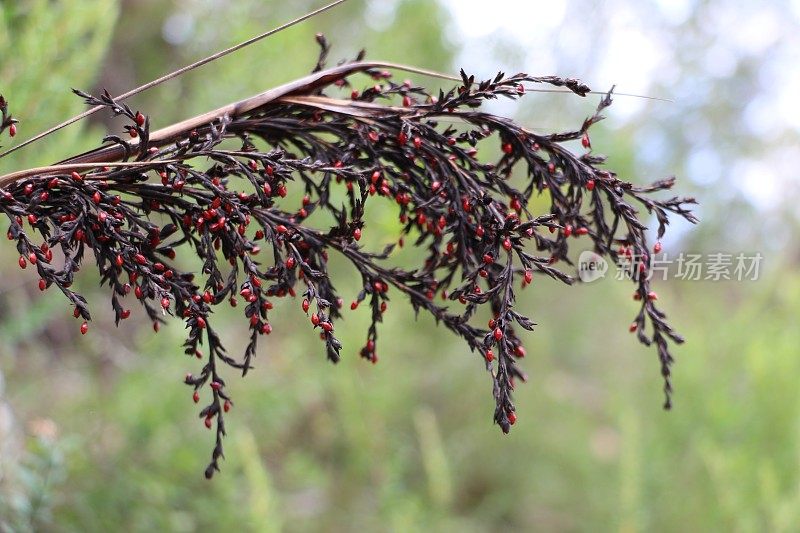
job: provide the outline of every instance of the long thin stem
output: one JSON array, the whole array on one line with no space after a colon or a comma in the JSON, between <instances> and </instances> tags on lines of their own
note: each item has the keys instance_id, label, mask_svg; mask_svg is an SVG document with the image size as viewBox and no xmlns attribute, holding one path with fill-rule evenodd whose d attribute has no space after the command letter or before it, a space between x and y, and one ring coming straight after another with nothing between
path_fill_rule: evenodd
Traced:
<instances>
[{"instance_id":1,"label":"long thin stem","mask_svg":"<svg viewBox=\"0 0 800 533\"><path fill-rule=\"evenodd\" d=\"M116 97L116 101L121 101L206 64L246 47L335 7L348 0L337 0L329 4L270 30L224 50L220 51L149 82ZM104 106L95 106L82 113L71 118L62 123L55 126L0 154L0 159L46 136L87 117L101 110Z\"/></svg>"}]
</instances>

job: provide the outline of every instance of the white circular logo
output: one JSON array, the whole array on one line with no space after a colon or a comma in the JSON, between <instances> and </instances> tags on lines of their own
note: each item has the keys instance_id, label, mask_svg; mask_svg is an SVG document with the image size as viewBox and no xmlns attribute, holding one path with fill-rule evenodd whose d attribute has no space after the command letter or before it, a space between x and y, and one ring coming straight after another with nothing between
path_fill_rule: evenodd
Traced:
<instances>
[{"instance_id":1,"label":"white circular logo","mask_svg":"<svg viewBox=\"0 0 800 533\"><path fill-rule=\"evenodd\" d=\"M596 253L591 251L585 251L580 254L578 264L578 275L581 281L585 283L592 282L605 277L609 267L608 263L603 257Z\"/></svg>"}]
</instances>

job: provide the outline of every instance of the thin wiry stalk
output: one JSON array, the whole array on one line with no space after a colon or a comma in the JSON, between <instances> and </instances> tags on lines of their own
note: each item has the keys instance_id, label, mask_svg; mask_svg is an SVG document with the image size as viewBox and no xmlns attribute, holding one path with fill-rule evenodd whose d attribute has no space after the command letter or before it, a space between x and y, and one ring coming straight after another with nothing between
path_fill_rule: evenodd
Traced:
<instances>
[{"instance_id":1,"label":"thin wiry stalk","mask_svg":"<svg viewBox=\"0 0 800 533\"><path fill-rule=\"evenodd\" d=\"M390 72L361 60L325 71L326 42L318 37L323 52L311 76L256 97L152 133L149 119L106 93L98 98L78 91L89 105L105 107L128 120L122 134L105 137L106 146L68 159L64 164L4 178L0 208L11 220L8 237L16 242L22 268L32 263L39 275L42 290L55 285L69 300L85 334L91 317L86 301L69 287L87 252L93 255L103 283L112 289L111 301L117 323L128 317L131 292L157 327L168 313L182 318L188 330L184 352L203 361L198 373L185 376L197 403L203 390L211 391L198 415L216 429L216 442L205 476L212 477L223 454L224 418L232 404L222 372L225 365L247 374L256 356L259 339L271 333L270 312L274 298L299 296L314 330L318 330L328 360L338 362L342 347L333 328L345 307L370 306L371 322L360 356L374 363L378 360L379 324L394 292L460 337L479 356L492 381L496 422L505 433L517 419L512 394L516 380L526 379L517 362L525 353L517 328L532 330L536 324L515 310L516 284L529 285L540 274L571 284L572 279L555 267L558 262L570 263L569 249L573 237L586 237L603 257L633 257L634 284L642 306L631 328L645 345L655 342L664 379L665 408L671 401L669 342L682 343L658 308L647 275L651 250L638 209L655 215L660 239L672 214L696 222L688 208L693 198L656 199L653 194L673 187L672 177L643 188L621 180L591 150L588 133L611 101L611 92L601 98L596 112L574 131L544 135L525 129L510 119L480 111L486 99L523 97L529 84L547 84L584 96L590 89L574 79L501 74L480 83L463 73L459 86L434 95L410 82L394 83ZM380 197L394 202L403 229L398 246L407 238L426 255L421 265L410 270L391 265L394 245L376 254L359 245L367 206ZM213 308L225 303L241 307L249 324L250 340L241 359L228 355L212 322ZM334 287L327 268L329 252L344 256L360 274L363 288L347 306ZM374 84L343 99L327 95L349 85L348 76L360 72L374 77ZM174 261L180 251L198 257L202 264L199 272L182 271ZM291 206L285 198L290 187L305 192L300 205ZM532 198L549 197L547 212L531 211ZM488 326L475 323L482 305L492 312ZM580 141L585 149L574 154L565 143ZM489 163L498 145L502 155Z\"/></svg>"}]
</instances>

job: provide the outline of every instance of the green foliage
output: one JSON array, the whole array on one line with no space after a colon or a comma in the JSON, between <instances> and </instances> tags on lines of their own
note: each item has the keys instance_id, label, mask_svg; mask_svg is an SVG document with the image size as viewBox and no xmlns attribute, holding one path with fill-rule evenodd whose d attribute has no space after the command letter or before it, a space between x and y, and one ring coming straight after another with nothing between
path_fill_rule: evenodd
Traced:
<instances>
[{"instance_id":1,"label":"green foliage","mask_svg":"<svg viewBox=\"0 0 800 533\"><path fill-rule=\"evenodd\" d=\"M83 110L83 103L71 93L70 88L91 86L100 68L115 26L118 10L117 3L101 0L65 0L57 2L46 0L29 0L22 2L0 0L0 91L10 102L12 112L20 121L18 138L26 138ZM40 143L33 149L19 152L0 161L2 173L39 164L47 164L97 144L98 134L86 135L84 126L78 125L58 134L52 142ZM7 138L2 143L8 147Z\"/></svg>"}]
</instances>

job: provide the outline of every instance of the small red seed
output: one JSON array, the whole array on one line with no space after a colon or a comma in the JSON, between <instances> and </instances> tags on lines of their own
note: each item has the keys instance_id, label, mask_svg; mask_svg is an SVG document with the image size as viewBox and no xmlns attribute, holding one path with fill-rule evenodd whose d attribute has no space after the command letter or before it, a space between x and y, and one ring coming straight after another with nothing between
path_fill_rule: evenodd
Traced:
<instances>
[{"instance_id":1,"label":"small red seed","mask_svg":"<svg viewBox=\"0 0 800 533\"><path fill-rule=\"evenodd\" d=\"M514 425L517 419L515 412L514 413L513 411L508 414L509 425Z\"/></svg>"},{"instance_id":2,"label":"small red seed","mask_svg":"<svg viewBox=\"0 0 800 533\"><path fill-rule=\"evenodd\" d=\"M200 396L198 391L195 391L192 396L194 403L198 403L200 399Z\"/></svg>"},{"instance_id":3,"label":"small red seed","mask_svg":"<svg viewBox=\"0 0 800 533\"><path fill-rule=\"evenodd\" d=\"M595 181L592 179L591 179L587 181L586 186L587 190L591 191L594 189L595 185Z\"/></svg>"},{"instance_id":4,"label":"small red seed","mask_svg":"<svg viewBox=\"0 0 800 533\"><path fill-rule=\"evenodd\" d=\"M307 313L309 309L310 305L308 299L304 299L302 303L302 307L303 311Z\"/></svg>"},{"instance_id":5,"label":"small red seed","mask_svg":"<svg viewBox=\"0 0 800 533\"><path fill-rule=\"evenodd\" d=\"M526 284L530 284L532 281L532 279L533 275L531 270L526 270L524 274L524 280Z\"/></svg>"},{"instance_id":6,"label":"small red seed","mask_svg":"<svg viewBox=\"0 0 800 533\"><path fill-rule=\"evenodd\" d=\"M204 421L205 426L209 429L212 427L212 417L208 416L207 416Z\"/></svg>"},{"instance_id":7,"label":"small red seed","mask_svg":"<svg viewBox=\"0 0 800 533\"><path fill-rule=\"evenodd\" d=\"M40 291L44 291L46 289L47 285L45 280L44 279L40 279L38 283L38 286Z\"/></svg>"},{"instance_id":8,"label":"small red seed","mask_svg":"<svg viewBox=\"0 0 800 533\"><path fill-rule=\"evenodd\" d=\"M17 132L17 125L12 123L9 128L9 133L10 137L14 137L15 136Z\"/></svg>"},{"instance_id":9,"label":"small red seed","mask_svg":"<svg viewBox=\"0 0 800 533\"><path fill-rule=\"evenodd\" d=\"M142 113L138 112L137 112L135 116L135 119L138 126L143 126L145 122L145 117Z\"/></svg>"},{"instance_id":10,"label":"small red seed","mask_svg":"<svg viewBox=\"0 0 800 533\"><path fill-rule=\"evenodd\" d=\"M25 269L27 265L26 261L24 257L25 256L20 256L18 262L20 268Z\"/></svg>"},{"instance_id":11,"label":"small red seed","mask_svg":"<svg viewBox=\"0 0 800 533\"><path fill-rule=\"evenodd\" d=\"M320 321L319 316L315 313L313 313L310 319L313 325L315 326L319 325Z\"/></svg>"},{"instance_id":12,"label":"small red seed","mask_svg":"<svg viewBox=\"0 0 800 533\"><path fill-rule=\"evenodd\" d=\"M658 242L656 242L653 248L654 253L660 253L662 249L662 246L659 240Z\"/></svg>"},{"instance_id":13,"label":"small red seed","mask_svg":"<svg viewBox=\"0 0 800 533\"><path fill-rule=\"evenodd\" d=\"M161 300L161 304L164 309L165 309L169 308L170 302L169 298L167 297L163 297Z\"/></svg>"},{"instance_id":14,"label":"small red seed","mask_svg":"<svg viewBox=\"0 0 800 533\"><path fill-rule=\"evenodd\" d=\"M499 328L495 328L493 334L494 338L498 341L502 339L503 335L503 333L501 329Z\"/></svg>"},{"instance_id":15,"label":"small red seed","mask_svg":"<svg viewBox=\"0 0 800 533\"><path fill-rule=\"evenodd\" d=\"M350 309L353 310L357 309L359 302L355 301L354 301L352 303L351 301Z\"/></svg>"},{"instance_id":16,"label":"small red seed","mask_svg":"<svg viewBox=\"0 0 800 533\"><path fill-rule=\"evenodd\" d=\"M359 241L361 237L362 233L362 231L360 228L356 228L353 233L353 236L356 241Z\"/></svg>"},{"instance_id":17,"label":"small red seed","mask_svg":"<svg viewBox=\"0 0 800 533\"><path fill-rule=\"evenodd\" d=\"M494 355L492 350L490 349L489 348L486 352L485 357L486 361L491 362L494 360Z\"/></svg>"},{"instance_id":18,"label":"small red seed","mask_svg":"<svg viewBox=\"0 0 800 533\"><path fill-rule=\"evenodd\" d=\"M85 320L80 327L80 330L81 334L85 335L88 331L88 324Z\"/></svg>"}]
</instances>

